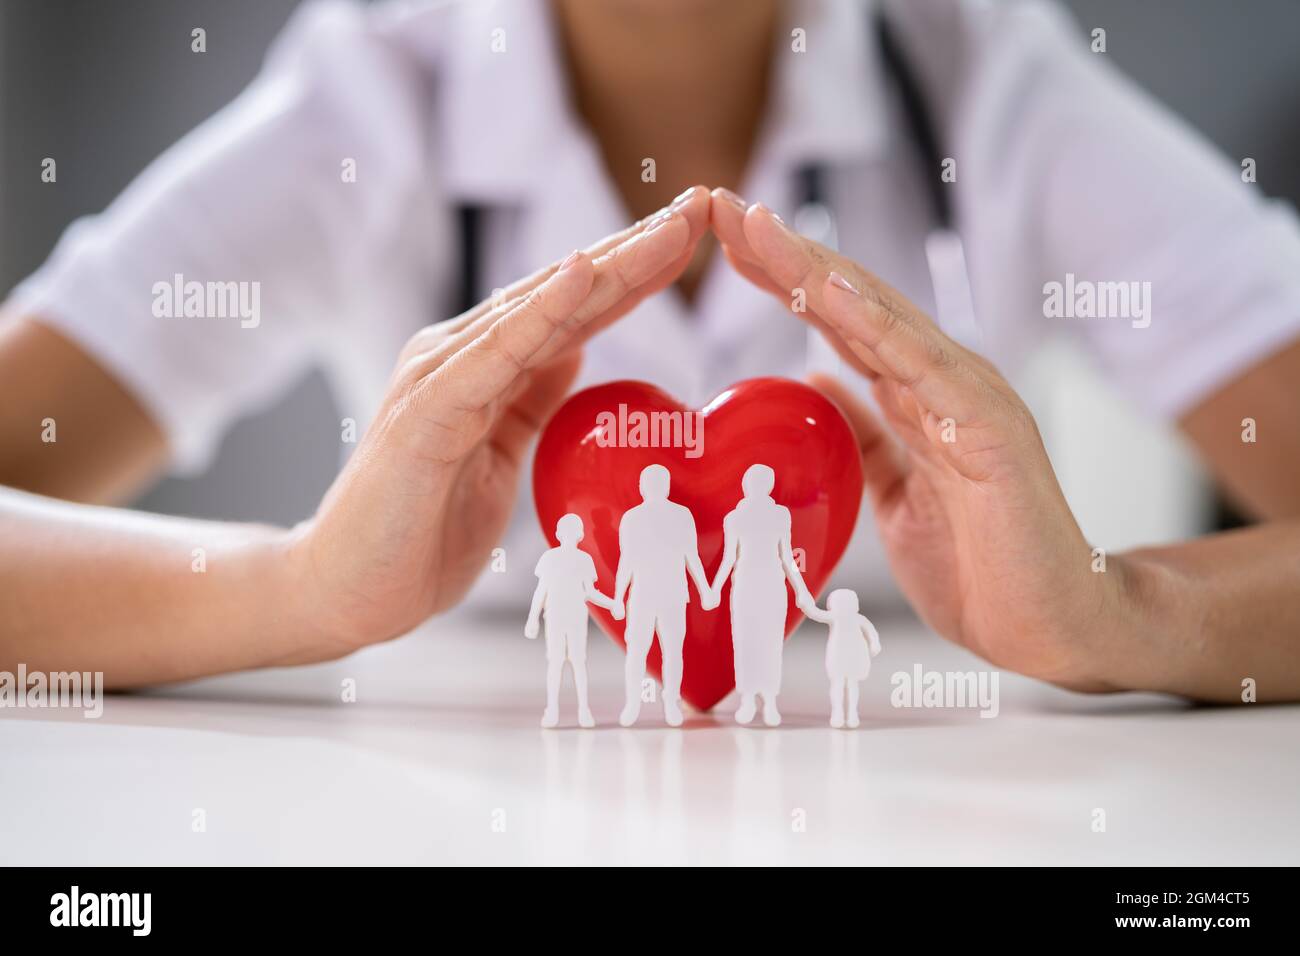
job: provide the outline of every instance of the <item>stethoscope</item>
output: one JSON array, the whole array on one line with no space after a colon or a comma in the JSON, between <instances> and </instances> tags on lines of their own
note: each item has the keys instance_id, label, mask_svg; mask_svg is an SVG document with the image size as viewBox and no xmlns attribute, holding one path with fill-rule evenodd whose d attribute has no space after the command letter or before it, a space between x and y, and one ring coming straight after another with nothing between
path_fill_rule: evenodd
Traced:
<instances>
[{"instance_id":1,"label":"stethoscope","mask_svg":"<svg viewBox=\"0 0 1300 956\"><path fill-rule=\"evenodd\" d=\"M918 81L886 16L878 9L872 22L883 68L897 90L908 135L918 154L932 222L925 241L925 253L932 283L938 324L950 337L977 351L983 343L976 319L963 242L956 226L949 184L941 176L945 161L932 118ZM802 166L795 174L796 207L792 222L795 231L832 249L839 249L839 231L827 184L827 170L818 163ZM809 352L827 354L817 338L810 333Z\"/></svg>"},{"instance_id":2,"label":"stethoscope","mask_svg":"<svg viewBox=\"0 0 1300 956\"><path fill-rule=\"evenodd\" d=\"M908 134L919 155L932 223L924 247L931 278L939 326L951 337L978 351L982 342L975 316L962 239L956 228L949 184L940 177L944 159L932 120L918 82L885 15L878 8L872 22L884 69L898 90ZM827 186L827 170L816 163L797 169L795 194L797 201L792 223L797 232L833 249L838 249L839 230ZM456 209L461 271L450 314L459 314L473 307L481 298L481 252L485 208L477 205L462 205ZM810 331L808 348L810 365L815 354L830 358L820 337Z\"/></svg>"}]
</instances>

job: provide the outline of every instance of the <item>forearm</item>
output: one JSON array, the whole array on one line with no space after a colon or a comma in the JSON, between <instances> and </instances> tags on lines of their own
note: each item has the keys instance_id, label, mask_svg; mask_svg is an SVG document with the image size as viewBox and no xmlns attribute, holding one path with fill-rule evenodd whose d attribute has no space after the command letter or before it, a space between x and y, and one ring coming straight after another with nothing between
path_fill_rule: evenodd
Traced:
<instances>
[{"instance_id":1,"label":"forearm","mask_svg":"<svg viewBox=\"0 0 1300 956\"><path fill-rule=\"evenodd\" d=\"M734 558L729 551L725 553L721 563L715 575L712 585L713 589L720 589L727 579L734 567Z\"/></svg>"},{"instance_id":2,"label":"forearm","mask_svg":"<svg viewBox=\"0 0 1300 956\"><path fill-rule=\"evenodd\" d=\"M164 433L132 394L80 347L49 326L33 320L10 321L0 317L0 381L4 386L4 400L0 404L0 485L71 500L106 504L126 500L146 486L162 470L168 454Z\"/></svg>"},{"instance_id":3,"label":"forearm","mask_svg":"<svg viewBox=\"0 0 1300 956\"><path fill-rule=\"evenodd\" d=\"M612 610L615 602L609 597L604 594L595 587L591 586L586 589L586 598L589 603L606 610Z\"/></svg>"},{"instance_id":4,"label":"forearm","mask_svg":"<svg viewBox=\"0 0 1300 956\"><path fill-rule=\"evenodd\" d=\"M129 687L253 667L304 662L330 656L307 620L308 601L296 592L288 556L291 534L279 529L168 518L57 501L0 488L0 669L11 670L21 661L31 670L103 671L108 687Z\"/></svg>"},{"instance_id":5,"label":"forearm","mask_svg":"<svg viewBox=\"0 0 1300 956\"><path fill-rule=\"evenodd\" d=\"M1126 646L1113 642L1106 654L1116 666L1119 686L1172 692L1205 701L1242 702L1245 681L1252 680L1259 702L1300 701L1300 523L1291 520L1218 534L1171 546L1144 549L1121 556L1119 566L1129 627L1120 627Z\"/></svg>"},{"instance_id":6,"label":"forearm","mask_svg":"<svg viewBox=\"0 0 1300 956\"><path fill-rule=\"evenodd\" d=\"M784 571L797 599L811 600L812 596L794 559L793 552L788 548L782 547L780 555Z\"/></svg>"},{"instance_id":7,"label":"forearm","mask_svg":"<svg viewBox=\"0 0 1300 956\"><path fill-rule=\"evenodd\" d=\"M696 556L690 556L687 561L688 571L695 582L699 593L702 596L708 593L711 589L711 585L705 572L701 560Z\"/></svg>"},{"instance_id":8,"label":"forearm","mask_svg":"<svg viewBox=\"0 0 1300 956\"><path fill-rule=\"evenodd\" d=\"M535 590L530 605L528 620L535 622L539 620L543 606L546 592L544 586L540 584Z\"/></svg>"}]
</instances>

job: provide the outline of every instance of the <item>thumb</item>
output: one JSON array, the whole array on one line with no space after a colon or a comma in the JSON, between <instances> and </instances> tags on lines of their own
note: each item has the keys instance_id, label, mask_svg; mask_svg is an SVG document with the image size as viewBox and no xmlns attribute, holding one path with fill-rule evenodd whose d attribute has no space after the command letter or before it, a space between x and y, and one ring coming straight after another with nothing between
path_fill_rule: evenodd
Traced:
<instances>
[{"instance_id":1,"label":"thumb","mask_svg":"<svg viewBox=\"0 0 1300 956\"><path fill-rule=\"evenodd\" d=\"M531 371L527 385L509 403L502 413L490 437L490 443L510 461L518 464L535 434L543 427L565 398L581 366L581 349L573 348L561 353L545 364Z\"/></svg>"}]
</instances>

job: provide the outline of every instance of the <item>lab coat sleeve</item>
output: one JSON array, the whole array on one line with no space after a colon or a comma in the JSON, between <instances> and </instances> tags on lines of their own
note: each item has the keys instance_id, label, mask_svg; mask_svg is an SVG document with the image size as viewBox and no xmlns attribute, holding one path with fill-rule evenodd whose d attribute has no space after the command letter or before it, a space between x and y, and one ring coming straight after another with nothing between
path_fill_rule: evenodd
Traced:
<instances>
[{"instance_id":1,"label":"lab coat sleeve","mask_svg":"<svg viewBox=\"0 0 1300 956\"><path fill-rule=\"evenodd\" d=\"M983 42L971 42L962 113L955 117L962 213L982 225L970 254L977 264L976 292L1003 289L986 300L1002 311L1076 337L1127 395L1156 417L1177 417L1274 351L1300 336L1300 223L1289 205L1267 199L1264 184L1244 181L1241 158L1227 158L1169 109L1154 101L1112 65L1110 54L1092 51L1091 37L1055 8L1037 2L1006 5L982 23ZM1131 303L1118 315L1086 317L1088 294ZM1073 283L1076 314L1059 315L1049 297L1059 291L1066 298ZM966 173L983 186L979 195L963 194L960 181ZM1020 300L1004 288L1012 280L1025 292Z\"/></svg>"},{"instance_id":2,"label":"lab coat sleeve","mask_svg":"<svg viewBox=\"0 0 1300 956\"><path fill-rule=\"evenodd\" d=\"M159 157L102 213L72 223L43 267L14 290L8 309L47 322L80 346L133 392L166 433L177 472L200 470L229 422L277 399L311 363L322 340L339 333L343 316L363 308L364 288L376 278L376 237L396 234L396 218L409 214L408 186L420 177L425 154L416 79L365 8L335 0L301 7L271 48L262 71L245 92ZM242 299L240 314L220 318L225 291L237 288ZM186 315L186 301L195 312L191 283L202 283L203 315Z\"/></svg>"}]
</instances>

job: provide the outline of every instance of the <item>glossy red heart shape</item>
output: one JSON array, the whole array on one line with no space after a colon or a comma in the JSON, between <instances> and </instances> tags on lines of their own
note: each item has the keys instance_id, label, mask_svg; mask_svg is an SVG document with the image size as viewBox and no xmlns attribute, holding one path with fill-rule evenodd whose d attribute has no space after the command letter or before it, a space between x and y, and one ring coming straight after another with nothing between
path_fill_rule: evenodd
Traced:
<instances>
[{"instance_id":1,"label":"glossy red heart shape","mask_svg":"<svg viewBox=\"0 0 1300 956\"><path fill-rule=\"evenodd\" d=\"M562 404L542 433L534 465L534 495L541 527L554 547L556 521L570 511L582 518L586 534L580 546L594 558L600 591L612 595L618 560L618 526L623 513L641 502L638 479L643 468L658 462L671 471L670 499L689 508L695 519L701 560L711 581L719 565L723 546L723 520L741 498L741 476L750 465L763 462L775 470L774 500L790 509L793 547L802 551L804 580L815 595L823 588L848 544L856 522L863 488L860 454L853 432L838 407L819 391L790 379L758 378L726 388L702 409L700 448L681 447L692 435L680 430L675 434L679 447L628 447L642 436L635 431L636 413L691 412L658 388L639 381L612 382L580 391ZM704 612L693 584L687 614L682 697L696 709L709 710L735 687L729 607L730 582L725 584L719 608ZM615 622L606 610L590 607L604 631L623 646L623 622ZM788 637L802 618L787 584L789 607L785 633ZM634 424L622 437L608 429L611 414L617 420L622 406L622 421ZM647 668L657 677L661 674L658 640L651 648ZM613 448L608 445L621 437L630 440Z\"/></svg>"}]
</instances>

